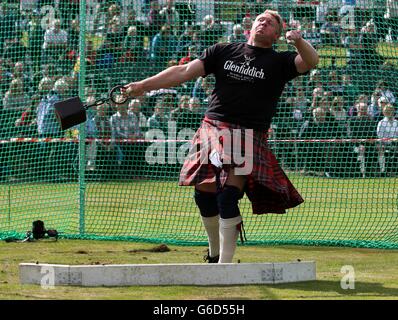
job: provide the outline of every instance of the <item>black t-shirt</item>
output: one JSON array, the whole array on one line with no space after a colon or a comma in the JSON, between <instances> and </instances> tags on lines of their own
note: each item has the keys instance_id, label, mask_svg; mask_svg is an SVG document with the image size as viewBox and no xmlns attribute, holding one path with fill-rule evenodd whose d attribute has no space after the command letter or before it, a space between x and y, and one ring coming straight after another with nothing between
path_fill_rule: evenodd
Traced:
<instances>
[{"instance_id":1,"label":"black t-shirt","mask_svg":"<svg viewBox=\"0 0 398 320\"><path fill-rule=\"evenodd\" d=\"M216 79L215 88L211 96L206 114L207 118L238 124L244 127L260 130L267 130L276 111L277 104L284 87L287 82L300 75L297 71L294 61L297 52L277 52L271 48L263 48L251 46L246 43L225 43L215 45L207 48L199 59L203 61L206 74L214 74Z\"/></svg>"}]
</instances>

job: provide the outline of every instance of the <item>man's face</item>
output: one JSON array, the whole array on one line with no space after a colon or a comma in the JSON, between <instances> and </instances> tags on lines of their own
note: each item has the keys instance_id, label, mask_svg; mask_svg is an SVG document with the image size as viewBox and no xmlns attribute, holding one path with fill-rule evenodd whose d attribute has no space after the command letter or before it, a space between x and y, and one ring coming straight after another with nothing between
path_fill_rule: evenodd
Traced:
<instances>
[{"instance_id":1,"label":"man's face","mask_svg":"<svg viewBox=\"0 0 398 320\"><path fill-rule=\"evenodd\" d=\"M325 109L321 108L317 108L313 110L313 116L315 120L319 122L323 122L326 121L326 113Z\"/></svg>"},{"instance_id":2,"label":"man's face","mask_svg":"<svg viewBox=\"0 0 398 320\"><path fill-rule=\"evenodd\" d=\"M394 107L388 104L386 105L382 108L383 115L386 117L392 117L390 118L394 117L395 110Z\"/></svg>"},{"instance_id":3,"label":"man's face","mask_svg":"<svg viewBox=\"0 0 398 320\"><path fill-rule=\"evenodd\" d=\"M278 39L278 23L276 19L269 13L264 13L266 14L261 14L257 17L252 26L251 33L254 38L258 41L265 42L272 42L272 43Z\"/></svg>"}]
</instances>

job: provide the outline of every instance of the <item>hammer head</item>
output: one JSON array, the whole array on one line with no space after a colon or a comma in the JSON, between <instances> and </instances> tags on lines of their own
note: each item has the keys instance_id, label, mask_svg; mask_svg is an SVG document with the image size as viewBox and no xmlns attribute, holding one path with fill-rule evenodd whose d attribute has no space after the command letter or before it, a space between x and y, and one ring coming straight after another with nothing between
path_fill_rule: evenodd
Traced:
<instances>
[{"instance_id":1,"label":"hammer head","mask_svg":"<svg viewBox=\"0 0 398 320\"><path fill-rule=\"evenodd\" d=\"M54 103L55 114L57 119L60 124L62 130L65 130L74 126L81 123L85 122L87 118L86 115L86 111L84 107L82 102L79 97L74 97L66 100L61 101Z\"/></svg>"}]
</instances>

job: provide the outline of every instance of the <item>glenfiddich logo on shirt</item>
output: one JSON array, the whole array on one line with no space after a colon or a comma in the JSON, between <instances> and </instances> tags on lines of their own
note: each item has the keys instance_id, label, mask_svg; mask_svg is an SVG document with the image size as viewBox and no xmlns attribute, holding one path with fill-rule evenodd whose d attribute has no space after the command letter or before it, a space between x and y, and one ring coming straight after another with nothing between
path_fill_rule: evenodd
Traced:
<instances>
[{"instance_id":1,"label":"glenfiddich logo on shirt","mask_svg":"<svg viewBox=\"0 0 398 320\"><path fill-rule=\"evenodd\" d=\"M264 75L263 69L259 70L254 66L251 67L250 64L255 58L244 55L245 61L238 64L236 64L232 61L231 60L227 60L224 65L224 69L230 71L232 71L239 74L252 77L263 79L265 78L265 73ZM243 80L248 80L246 79L240 79Z\"/></svg>"}]
</instances>

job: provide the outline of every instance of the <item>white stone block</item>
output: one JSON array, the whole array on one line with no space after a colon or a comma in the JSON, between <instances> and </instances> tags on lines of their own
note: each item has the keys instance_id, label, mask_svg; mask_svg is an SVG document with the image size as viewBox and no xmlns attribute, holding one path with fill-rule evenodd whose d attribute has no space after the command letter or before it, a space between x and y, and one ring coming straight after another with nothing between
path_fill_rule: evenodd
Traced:
<instances>
[{"instance_id":1,"label":"white stone block","mask_svg":"<svg viewBox=\"0 0 398 320\"><path fill-rule=\"evenodd\" d=\"M253 263L205 264L136 264L114 265L65 265L20 263L20 280L22 284L36 284L90 286L121 286L144 285L225 285L267 284L285 283L316 280L315 262L289 262L285 263Z\"/></svg>"}]
</instances>

